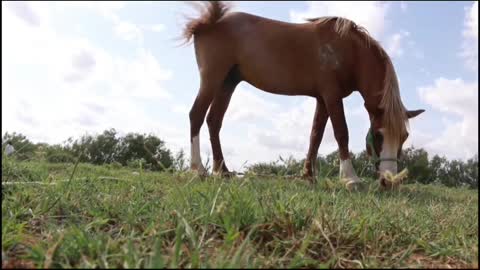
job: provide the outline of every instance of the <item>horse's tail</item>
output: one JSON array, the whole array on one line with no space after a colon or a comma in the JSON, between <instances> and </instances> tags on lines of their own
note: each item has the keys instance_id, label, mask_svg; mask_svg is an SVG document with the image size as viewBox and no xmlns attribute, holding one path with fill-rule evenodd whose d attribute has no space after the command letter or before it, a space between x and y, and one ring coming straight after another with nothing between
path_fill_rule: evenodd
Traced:
<instances>
[{"instance_id":1,"label":"horse's tail","mask_svg":"<svg viewBox=\"0 0 480 270\"><path fill-rule=\"evenodd\" d=\"M183 38L185 41L185 43L189 43L193 36L206 29L217 22L219 20L229 11L230 6L220 1L209 1L203 5L196 5L197 9L201 9L202 12L199 18L190 18L185 27L183 33Z\"/></svg>"}]
</instances>

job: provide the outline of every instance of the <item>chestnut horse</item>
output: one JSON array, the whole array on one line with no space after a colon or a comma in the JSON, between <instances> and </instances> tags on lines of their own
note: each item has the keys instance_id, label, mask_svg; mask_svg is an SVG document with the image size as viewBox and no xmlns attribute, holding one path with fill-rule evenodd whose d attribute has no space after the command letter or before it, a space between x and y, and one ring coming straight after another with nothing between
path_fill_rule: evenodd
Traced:
<instances>
[{"instance_id":1,"label":"chestnut horse","mask_svg":"<svg viewBox=\"0 0 480 270\"><path fill-rule=\"evenodd\" d=\"M200 75L200 88L189 114L191 129L191 169L202 174L206 173L201 161L200 152L199 132L209 109L206 119L209 131L213 155L213 173L229 174L222 152L219 135L224 116L235 88L242 81L246 81L257 88L274 94L311 96L317 100L310 140L310 144L304 167L304 176L314 182L314 164L327 121L330 117L339 149L340 167L340 177L348 184L355 184L360 181L351 163L348 146L349 138L342 100L354 91L359 91L364 100L364 105L369 114L371 125L367 147L368 153L376 158L376 166L379 173L387 171L397 174L397 160L404 142L408 135L407 129L408 119L416 116L425 110L407 111L401 101L397 77L390 58L377 41L372 38L365 29L345 18L333 17L320 17L301 24L286 23L240 12L229 12L228 6L219 1L210 1L203 6L202 15L196 19L190 19L184 30L183 37L188 44L193 37L197 63ZM385 184L384 178L380 177L381 184Z\"/></svg>"}]
</instances>

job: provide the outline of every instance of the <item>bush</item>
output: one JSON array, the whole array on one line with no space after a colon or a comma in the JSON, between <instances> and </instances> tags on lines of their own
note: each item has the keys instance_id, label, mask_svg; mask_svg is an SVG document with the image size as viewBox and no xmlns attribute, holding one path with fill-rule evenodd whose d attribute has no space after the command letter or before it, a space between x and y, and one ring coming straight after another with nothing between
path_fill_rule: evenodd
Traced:
<instances>
[{"instance_id":1,"label":"bush","mask_svg":"<svg viewBox=\"0 0 480 270\"><path fill-rule=\"evenodd\" d=\"M247 167L247 171L254 174L273 175L300 175L303 171L303 164L304 160L297 161L291 156L285 160L280 156L278 160L273 162L267 163L258 163L251 165Z\"/></svg>"},{"instance_id":2,"label":"bush","mask_svg":"<svg viewBox=\"0 0 480 270\"><path fill-rule=\"evenodd\" d=\"M45 148L45 152L46 158L47 161L53 163L73 163L75 162L75 158L71 152L67 149L59 145L55 145L51 146L43 147L41 148Z\"/></svg>"},{"instance_id":3,"label":"bush","mask_svg":"<svg viewBox=\"0 0 480 270\"><path fill-rule=\"evenodd\" d=\"M130 160L127 161L127 167L135 169L145 169L147 166L148 168L146 160L142 158L138 159L134 159Z\"/></svg>"},{"instance_id":4,"label":"bush","mask_svg":"<svg viewBox=\"0 0 480 270\"><path fill-rule=\"evenodd\" d=\"M66 153L61 153L57 154L54 154L47 156L47 161L53 163L73 163L75 162L75 158L70 154Z\"/></svg>"},{"instance_id":5,"label":"bush","mask_svg":"<svg viewBox=\"0 0 480 270\"><path fill-rule=\"evenodd\" d=\"M129 133L124 137L120 139L118 154L115 160L124 165L131 166L127 164L138 162L138 160L143 160L143 167L151 170L160 171L167 169L173 165L173 159L170 150L165 148L165 143L157 137L153 135L149 135L133 133Z\"/></svg>"},{"instance_id":6,"label":"bush","mask_svg":"<svg viewBox=\"0 0 480 270\"><path fill-rule=\"evenodd\" d=\"M13 158L2 155L2 182L8 182L23 181L27 182L34 181L41 181L48 176L48 171L45 166L43 166L36 164L31 164L27 162L17 162L17 160Z\"/></svg>"},{"instance_id":7,"label":"bush","mask_svg":"<svg viewBox=\"0 0 480 270\"><path fill-rule=\"evenodd\" d=\"M114 169L118 169L122 168L122 164L118 162L115 161L108 165L109 167Z\"/></svg>"},{"instance_id":8,"label":"bush","mask_svg":"<svg viewBox=\"0 0 480 270\"><path fill-rule=\"evenodd\" d=\"M110 129L97 136L85 135L74 141L70 138L64 145L49 145L45 143L34 144L23 135L18 133L5 133L2 140L2 158L7 141L11 142L15 149L14 154L4 159L7 164L16 160L34 159L41 161L45 160L54 163L74 163L78 157L81 161L98 165L109 164L113 167L127 166L133 168L160 171L168 169L179 171L188 170L184 152L180 150L174 158L171 151L165 147L164 141L153 135L130 133L122 137L117 136L115 129ZM466 161L458 160L448 160L435 154L430 160L428 154L424 149L415 149L411 147L404 150L398 164L398 169L408 168L409 172L408 181L426 184L434 183L452 187L466 186L472 188L478 188L478 154ZM267 163L263 162L254 164L247 167L247 173L270 175L299 175L303 174L304 159L297 160L290 156L287 160L281 157L276 161ZM316 169L316 175L320 177L337 177L339 172L338 151L335 151L325 156L318 156L314 165ZM358 154L350 153L353 165L360 178L376 178L376 171L367 153L364 151ZM10 165L6 167L2 163L2 176L23 175L24 169ZM34 175L25 177L31 179L38 178Z\"/></svg>"}]
</instances>

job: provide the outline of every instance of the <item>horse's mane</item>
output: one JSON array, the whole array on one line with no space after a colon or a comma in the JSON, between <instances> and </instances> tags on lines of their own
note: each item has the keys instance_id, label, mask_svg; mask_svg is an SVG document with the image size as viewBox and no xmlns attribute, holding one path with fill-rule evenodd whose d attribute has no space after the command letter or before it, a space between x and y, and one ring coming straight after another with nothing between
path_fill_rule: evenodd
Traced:
<instances>
[{"instance_id":1,"label":"horse's mane","mask_svg":"<svg viewBox=\"0 0 480 270\"><path fill-rule=\"evenodd\" d=\"M374 48L378 53L379 58L382 60L385 66L385 72L383 86L383 95L381 100L379 106L383 111L383 123L387 136L396 142L400 141L402 135L405 134L408 124L408 119L405 108L401 100L399 89L399 85L396 73L391 59L379 43L370 35L366 29L358 25L354 22L345 18L337 17L320 17L318 18L307 19L307 21L318 24L326 24L330 22L334 22L334 30L342 37L354 33L358 34L365 42L365 46Z\"/></svg>"}]
</instances>

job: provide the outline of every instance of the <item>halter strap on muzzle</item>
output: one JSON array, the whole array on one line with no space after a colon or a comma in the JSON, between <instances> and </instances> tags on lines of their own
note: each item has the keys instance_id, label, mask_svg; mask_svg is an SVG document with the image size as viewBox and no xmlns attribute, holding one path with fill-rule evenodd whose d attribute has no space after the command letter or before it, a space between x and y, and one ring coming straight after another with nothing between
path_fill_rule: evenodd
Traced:
<instances>
[{"instance_id":1,"label":"halter strap on muzzle","mask_svg":"<svg viewBox=\"0 0 480 270\"><path fill-rule=\"evenodd\" d=\"M367 136L367 144L369 147L371 151L371 159L373 163L384 161L396 161L399 159L395 158L379 158L376 153L374 146L374 139L375 141L374 133L372 128L370 128L368 133Z\"/></svg>"}]
</instances>

